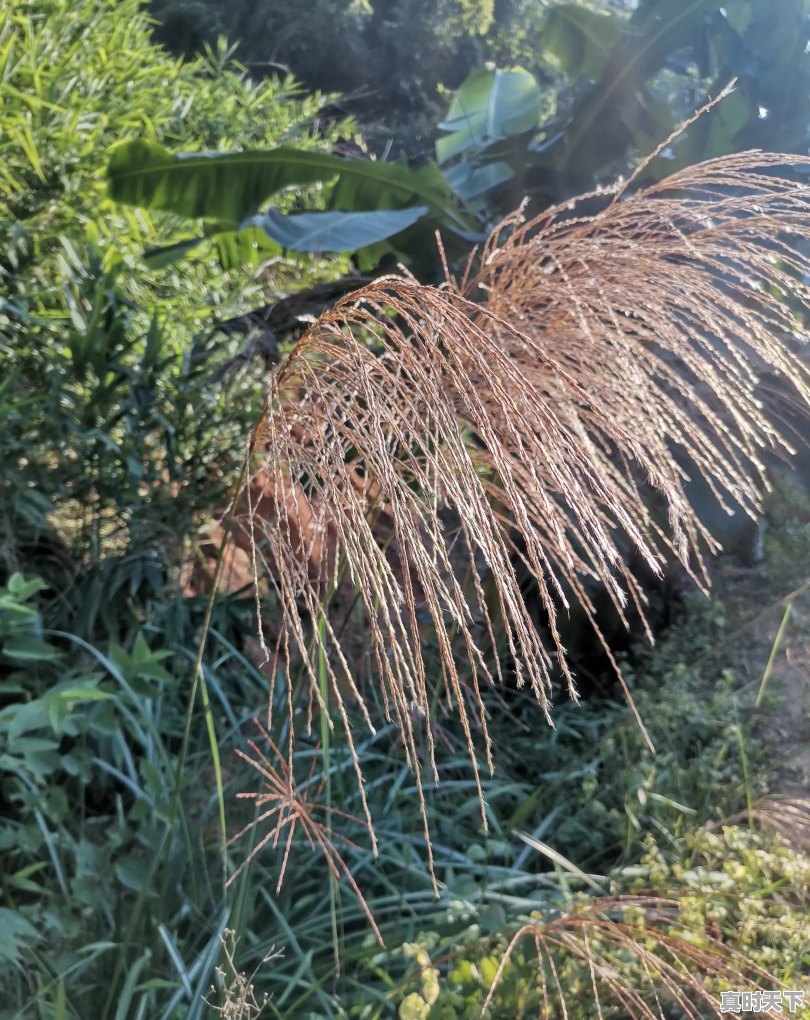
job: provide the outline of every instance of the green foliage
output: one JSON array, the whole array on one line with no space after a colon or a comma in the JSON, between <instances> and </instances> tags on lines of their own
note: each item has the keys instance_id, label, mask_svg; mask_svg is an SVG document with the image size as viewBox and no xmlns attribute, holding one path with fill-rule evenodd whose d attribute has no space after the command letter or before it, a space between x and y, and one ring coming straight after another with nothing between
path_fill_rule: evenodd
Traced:
<instances>
[{"instance_id":1,"label":"green foliage","mask_svg":"<svg viewBox=\"0 0 810 1020\"><path fill-rule=\"evenodd\" d=\"M720 932L723 939L745 952L752 962L791 987L798 987L810 964L810 858L794 851L777 835L736 826L726 825L689 831L671 846L664 848L649 839L649 849L637 867L626 869L621 875L632 891L657 887L680 893L679 918L698 938Z\"/></svg>"},{"instance_id":2,"label":"green foliage","mask_svg":"<svg viewBox=\"0 0 810 1020\"><path fill-rule=\"evenodd\" d=\"M222 49L184 65L152 43L149 21L135 0L14 0L0 15L0 455L0 768L2 883L0 890L0 1017L55 1018L202 1017L227 914L240 912L238 895L224 903L209 737L192 722L184 768L178 756L189 710L187 685L202 616L197 602L181 597L188 540L202 518L219 506L262 394L260 374L228 366L236 344L211 332L212 321L234 314L257 292L271 296L308 282L309 265L277 259L258 285L217 272L207 256L152 276L140 256L175 226L168 217L124 210L107 200L99 156L114 142L133 133L191 150L290 144L314 152L334 143L338 130L317 137L309 130L322 101L301 96L294 82L251 84ZM264 681L239 650L252 621L254 605L222 600L212 616L216 653L203 664L216 708L211 723L225 756L264 692ZM342 262L311 261L313 273L340 273Z\"/></svg>"},{"instance_id":3,"label":"green foliage","mask_svg":"<svg viewBox=\"0 0 810 1020\"><path fill-rule=\"evenodd\" d=\"M555 4L549 8L543 21L540 33L540 43L544 58L572 84L597 79L603 72L620 35L622 27L622 20L607 10L595 10L576 4Z\"/></svg>"},{"instance_id":4,"label":"green foliage","mask_svg":"<svg viewBox=\"0 0 810 1020\"><path fill-rule=\"evenodd\" d=\"M787 0L790 10L778 13L763 0L733 0L725 6L708 0L642 0L631 14L572 3L551 5L536 22L537 46L546 70L539 79L522 67L498 70L489 65L470 74L455 94L445 118L439 122L436 155L445 177L430 162L411 172L403 166L298 153L293 149L208 156L174 155L145 142L128 142L110 153L110 196L146 208L161 208L208 222L200 241L213 234L223 263L254 262L277 251L279 244L299 250L350 250L372 239L360 262L368 268L387 250L423 264L436 225L447 229L451 256L465 253L458 240L480 240L480 225L452 208L451 194L486 222L507 215L528 195L541 207L593 189L650 154L692 110L695 94L714 94L735 77L740 87L663 151L645 170L646 176L662 177L682 167L749 146L802 149L810 107L794 101L795 94L810 95L810 58L799 45L806 0ZM315 222L272 209L256 217L260 205L285 185L328 181L331 174L337 182L318 196L333 217ZM390 245L375 244L403 226L371 211L426 205L432 220L397 232ZM791 76L774 75L761 49L763 34L791 66ZM183 255L192 240L171 246L168 254ZM361 212L364 232L354 232ZM342 219L338 212L352 212L355 217Z\"/></svg>"},{"instance_id":5,"label":"green foliage","mask_svg":"<svg viewBox=\"0 0 810 1020\"><path fill-rule=\"evenodd\" d=\"M807 948L810 934L809 861L780 842L740 827L726 826L715 832L693 828L663 852L650 837L649 849L639 866L616 872L611 881L616 900L613 921L635 927L642 953L650 954L642 965L629 944L610 959L612 975L600 997L603 1016L624 1016L631 1000L628 989L646 992L647 972L655 959L666 960L670 944L688 932L693 950L715 951L721 943L723 958L743 953L750 964L768 974L767 987L800 988L810 959ZM498 932L487 934L485 920L473 904L457 905L468 927L450 938L435 931L423 931L416 942L401 947L410 973L396 988L399 1020L412 1020L536 1015L545 1000L541 980L548 981L553 999L565 997L566 1016L585 1019L595 1015L594 975L585 952L580 958L575 941L555 938L553 955L560 984L555 983L546 960L538 960L530 932L508 952L511 937L526 924L549 925L588 909L588 899L577 895L556 910L509 918ZM629 897L635 894L649 895L651 890L660 890L669 908L653 922ZM716 1003L729 983L716 977L705 977L705 994ZM497 975L496 991L486 1015L481 1009ZM587 949L598 952L600 932L596 930ZM669 1000L668 992L662 989L659 1002ZM629 896L623 907L621 895Z\"/></svg>"},{"instance_id":6,"label":"green foliage","mask_svg":"<svg viewBox=\"0 0 810 1020\"><path fill-rule=\"evenodd\" d=\"M480 196L497 188L514 176L512 168L504 160L486 161L481 158L488 148L516 136L522 136L536 128L541 108L540 93L537 83L531 74L519 67L506 71L486 68L473 73L455 94L446 118L438 125L439 129L451 133L436 141L437 160L441 164L454 163L445 174L454 193L472 208Z\"/></svg>"},{"instance_id":7,"label":"green foliage","mask_svg":"<svg viewBox=\"0 0 810 1020\"><path fill-rule=\"evenodd\" d=\"M166 210L186 218L208 221L201 242L210 236L230 263L237 252L236 265L256 261L254 250L259 247L260 258L281 251L280 245L300 251L340 251L363 249L389 238L395 249L408 242L396 238L429 212L433 229L439 225L461 230L475 227L453 208L450 189L435 165L427 164L415 171L401 165L362 159L343 159L337 156L282 147L272 150L223 153L170 153L157 144L136 140L117 143L110 151L107 172L110 196L115 200L144 208ZM286 188L318 183L323 186L318 200L330 212L283 216L275 207L260 211L267 199ZM259 242L256 231L268 236Z\"/></svg>"},{"instance_id":8,"label":"green foliage","mask_svg":"<svg viewBox=\"0 0 810 1020\"><path fill-rule=\"evenodd\" d=\"M243 919L250 930L260 934L242 964L251 971L274 945L285 945L285 954L255 975L256 988L269 991L280 1016L317 1015L384 1017L410 994L423 996L423 977L408 987L402 982L419 969L395 947L421 942L421 932L435 932L427 944L446 991L455 960L461 969L462 1003L480 1003L491 981L492 964L481 961L494 953L496 962L523 917L564 908L571 891L581 887L575 871L586 871L598 890L635 892L653 838L661 853L679 859L687 834L741 809L764 788L765 751L749 734L746 721L756 690L742 690L727 669L727 626L721 609L696 597L655 653L641 650L625 668L639 709L658 752L652 755L629 709L614 698L589 698L579 706L564 700L554 708L555 729L539 725L529 698L511 691L508 705L490 701L491 736L498 753L496 774L481 776L490 832L482 833L475 781L459 723L440 711L433 736L442 748L439 786L426 788L440 898L436 901L426 869L418 792L389 725L358 745L371 812L378 818L379 855L375 861L364 846L341 849L386 941L382 952L368 930L361 907L342 881L337 885L336 904L304 838L293 839L285 883L275 895L282 855L269 848L252 862L243 879L252 892ZM508 974L491 1015L510 1016L516 1003L532 1003L537 992L535 954L529 938ZM349 752L335 739L329 750L331 801L351 816L363 814ZM316 802L324 798L320 748L300 748L294 761L297 780ZM358 823L334 817L334 831L361 845L364 836ZM262 826L233 845L234 858L242 860L266 830ZM334 910L342 975L335 980L331 929ZM231 814L233 829L250 824L254 814L244 809ZM578 991L586 1018L592 1005L587 984ZM279 713L288 694L282 684L276 694ZM553 848L556 860L534 849L540 843ZM477 1016L456 1002L457 1016Z\"/></svg>"},{"instance_id":9,"label":"green foliage","mask_svg":"<svg viewBox=\"0 0 810 1020\"><path fill-rule=\"evenodd\" d=\"M484 146L509 136L523 133L536 127L540 111L540 94L536 81L529 73L521 69L505 71L483 69L474 73L455 94L446 118L438 125L441 129L452 133L437 144L437 156L441 162L468 150L473 145Z\"/></svg>"},{"instance_id":10,"label":"green foliage","mask_svg":"<svg viewBox=\"0 0 810 1020\"><path fill-rule=\"evenodd\" d=\"M474 72L460 88L449 115L455 134L437 141L437 158L446 167L463 152L466 157L446 170L459 196L477 198L478 209L489 207L495 216L506 215L528 193L541 207L593 189L654 150L694 108L696 95L714 96L734 78L738 89L675 141L646 169L647 176L661 177L706 159L751 147L796 152L804 151L810 108L810 58L805 50L806 0L789 0L777 9L766 0L733 0L728 5L701 0L641 0L628 20L621 14L570 3L551 5L537 26L538 52L562 79L545 102L533 101L533 119L524 99L530 91L528 71L510 71L513 80L525 80L520 97L514 100L516 126L511 131L502 108L498 132L485 130L474 113L465 126L453 117L460 98L474 111L503 107L499 72Z\"/></svg>"},{"instance_id":11,"label":"green foliage","mask_svg":"<svg viewBox=\"0 0 810 1020\"><path fill-rule=\"evenodd\" d=\"M198 622L192 612L154 615L146 631L138 631L128 651L113 642L105 652L71 634L45 628L34 598L47 589L42 581L14 575L0 592L0 798L6 820L0 832L4 866L0 915L0 978L4 989L0 1017L85 1017L91 1013L111 1018L139 1015L200 1016L201 992L208 988L220 949L219 933L227 915L215 887L216 840L211 803L199 791L209 763L204 744L195 740L186 773L178 776L176 755L183 708L184 642L190 641ZM227 707L232 716L239 700L256 692L233 682ZM184 792L175 826L168 828L176 782ZM214 622L224 639L222 614Z\"/></svg>"},{"instance_id":12,"label":"green foliage","mask_svg":"<svg viewBox=\"0 0 810 1020\"><path fill-rule=\"evenodd\" d=\"M279 67L287 67L310 88L361 94L354 106L372 126L373 142L383 145L392 137L397 154L426 150L439 109L438 83L457 86L470 70L487 59L486 36L493 31L493 0L351 0L303 0L287 7L265 1L237 0L225 7L214 0L152 0L151 9L160 23L159 34L172 51L191 54L223 34L239 45L239 57L255 74L278 73ZM511 4L517 23L522 4Z\"/></svg>"},{"instance_id":13,"label":"green foliage","mask_svg":"<svg viewBox=\"0 0 810 1020\"><path fill-rule=\"evenodd\" d=\"M193 150L235 144L277 144L294 140L312 155L335 137L310 138L306 131L320 100L300 97L294 82L251 84L239 70L227 70L224 50L183 66L165 55L150 39L148 20L135 3L14 0L0 27L0 164L5 183L0 194L0 357L15 367L2 381L0 456L5 466L0 489L1 568L7 572L49 559L62 597L75 593L86 621L72 620L84 634L100 608L109 614L105 625L117 634L112 615L139 594L156 593L191 529L194 511L217 505L224 482L219 465L224 450L239 449L261 391L242 371L212 385L217 370L234 347L210 336L211 316L226 317L251 293L240 278L213 273L211 258L187 260L182 269L149 274L141 261L142 251L157 244L167 228L167 218L132 212L107 200L99 153L133 131ZM306 270L278 259L263 285L278 294L306 276ZM68 549L97 575L92 589L72 593L75 571Z\"/></svg>"},{"instance_id":14,"label":"green foliage","mask_svg":"<svg viewBox=\"0 0 810 1020\"><path fill-rule=\"evenodd\" d=\"M247 221L253 225L258 226L281 247L299 252L358 252L389 239L396 245L395 237L412 226L428 212L428 206L414 206L406 209L365 212L327 212L285 216L271 209Z\"/></svg>"},{"instance_id":15,"label":"green foliage","mask_svg":"<svg viewBox=\"0 0 810 1020\"><path fill-rule=\"evenodd\" d=\"M89 265L82 266L76 250L64 239L72 279L63 292L71 325L63 331L46 322L33 335L54 345L45 350L16 334L14 352L20 371L0 407L4 429L0 444L9 470L2 483L5 570L36 561L42 570L43 548L52 548L49 580L59 588L62 612L72 603L78 612L71 625L82 634L91 634L99 618L106 634L124 635L132 612L119 613L133 601L144 604L157 595L182 555L183 528L191 529L194 512L221 499L221 483L208 465L216 462L218 441L238 441L240 417L228 410L228 390L210 387L212 344L189 336L186 352L174 347L156 319L139 329L140 315L122 291L120 265L103 271L100 256L91 254ZM216 429L199 416L202 409L222 416ZM35 387L28 373L43 373Z\"/></svg>"},{"instance_id":16,"label":"green foliage","mask_svg":"<svg viewBox=\"0 0 810 1020\"><path fill-rule=\"evenodd\" d=\"M744 147L802 151L806 132L808 79L805 0L785 0L777 6L768 0L642 0L633 4L619 0L542 3L538 0L501 0L494 4L463 0L336 3L332 0L308 0L286 9L266 2L237 2L225 8L211 1L152 0L163 37L174 49L189 53L222 34L240 44L240 55L256 74L277 73L279 66L288 66L310 86L364 94L353 100L372 146L393 143L396 152L427 152L440 112L441 88L457 88L475 69L490 60L505 68L520 63L540 81L545 113L531 183L544 202L588 190L593 173L613 174L628 155L648 151L700 102L735 77L739 80L739 107L716 113L682 140L674 155L678 166Z\"/></svg>"},{"instance_id":17,"label":"green foliage","mask_svg":"<svg viewBox=\"0 0 810 1020\"><path fill-rule=\"evenodd\" d=\"M222 50L185 65L172 60L151 43L148 21L131 0L124 6L87 0L82 5L14 0L0 34L4 99L2 159L5 182L3 219L14 243L12 251L29 263L51 253L60 232L69 229L75 244L92 225L107 259L129 256L156 235L150 218L121 215L104 198L104 182L97 156L117 140L137 132L153 143L159 139L187 149L216 149L234 145L273 145L296 139L303 148L322 149L323 142L307 138L307 127L319 109L319 97L303 99L294 81L252 83L238 69L226 71L227 53ZM163 286L167 298L183 281L170 277ZM94 62L90 54L104 55Z\"/></svg>"},{"instance_id":18,"label":"green foliage","mask_svg":"<svg viewBox=\"0 0 810 1020\"><path fill-rule=\"evenodd\" d=\"M764 552L767 564L772 575L780 580L802 582L806 580L806 565L810 560L810 496L808 492L808 450L797 469L804 472L795 479L791 474L782 479L769 496L767 505L768 523L764 536Z\"/></svg>"}]
</instances>

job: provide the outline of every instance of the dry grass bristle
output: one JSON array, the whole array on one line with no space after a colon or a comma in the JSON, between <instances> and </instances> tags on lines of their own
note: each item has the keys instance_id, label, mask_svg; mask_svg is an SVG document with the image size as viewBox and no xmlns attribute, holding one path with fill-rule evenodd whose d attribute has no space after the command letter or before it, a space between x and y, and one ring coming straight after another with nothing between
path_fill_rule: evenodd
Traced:
<instances>
[{"instance_id":1,"label":"dry grass bristle","mask_svg":"<svg viewBox=\"0 0 810 1020\"><path fill-rule=\"evenodd\" d=\"M237 792L237 798L253 800L258 810L253 820L230 839L233 843L255 828L266 828L251 852L225 883L229 886L267 845L278 848L282 833L286 833L277 883L277 893L283 883L290 852L297 829L313 851L319 851L335 880L345 879L356 897L379 942L383 944L381 935L367 903L338 847L359 848L344 835L333 830L330 823L332 815L364 826L364 822L338 809L316 803L317 793L308 795L317 761L313 758L310 774L305 782L296 784L291 763L286 761L264 728L257 724L260 736L267 743L269 751L280 764L279 770L252 739L248 743L252 756L237 749L236 754L257 771L264 781L259 792ZM325 814L327 819L324 823L316 817L317 813Z\"/></svg>"},{"instance_id":2,"label":"dry grass bristle","mask_svg":"<svg viewBox=\"0 0 810 1020\"><path fill-rule=\"evenodd\" d=\"M727 820L730 824L744 819L767 831L777 833L786 844L796 851L802 853L810 853L810 798L794 797L771 797L755 803L751 808L737 816L733 816Z\"/></svg>"},{"instance_id":3,"label":"dry grass bristle","mask_svg":"<svg viewBox=\"0 0 810 1020\"><path fill-rule=\"evenodd\" d=\"M569 1016L565 983L572 977L562 969L569 963L586 973L593 995L594 1017L613 1016L618 1006L622 1015L643 1020L665 1020L675 1014L694 1020L723 1014L717 988L780 987L776 977L746 962L741 955L707 933L695 933L678 922L678 901L668 897L623 895L590 899L585 906L550 919L524 924L511 939L485 999L483 1014L488 1010L518 944L531 938L537 954L537 974L543 1006L540 1016L547 1019Z\"/></svg>"},{"instance_id":4,"label":"dry grass bristle","mask_svg":"<svg viewBox=\"0 0 810 1020\"><path fill-rule=\"evenodd\" d=\"M438 288L421 285L406 274L381 278L342 301L316 321L271 376L265 406L251 446L244 527L250 539L254 571L275 593L282 617L266 655L302 673L312 707L343 723L362 796L362 764L355 748L352 717L374 726L346 616L337 612L340 591L353 591L352 622L364 629L363 670L375 682L385 718L395 722L420 791L423 764L437 777L433 738L436 686L442 685L442 708L457 712L476 771L479 747L490 770L493 759L482 690L506 681L491 650L496 627L503 633L518 686L528 684L546 718L551 719L552 680L559 672L577 694L556 621L574 599L597 625L587 583L601 581L620 613L630 604L644 614L644 593L630 565L630 554L656 572L671 555L702 581L701 541L716 547L686 497L684 472L672 455L678 448L720 497L755 514L766 479L763 456L786 445L762 405L756 385L766 371L788 380L799 404L808 405L808 369L794 349L805 341L802 317L808 296L804 247L810 239L810 188L779 174L787 161L810 171L810 160L751 152L706 162L589 213L573 202L525 222L519 212L497 228L481 251L478 271ZM535 577L548 620L548 638L542 636L527 610L519 582L525 568ZM422 649L426 627L438 648L441 675L430 675ZM665 509L663 520L651 510L650 492Z\"/></svg>"}]
</instances>

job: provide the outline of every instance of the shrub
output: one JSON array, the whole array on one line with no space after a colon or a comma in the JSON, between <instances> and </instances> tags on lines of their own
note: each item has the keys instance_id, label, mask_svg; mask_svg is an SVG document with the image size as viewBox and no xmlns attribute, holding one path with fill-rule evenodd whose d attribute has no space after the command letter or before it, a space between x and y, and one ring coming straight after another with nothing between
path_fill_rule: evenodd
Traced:
<instances>
[{"instance_id":1,"label":"shrub","mask_svg":"<svg viewBox=\"0 0 810 1020\"><path fill-rule=\"evenodd\" d=\"M150 23L136 1L15 0L6 10L0 34L3 109L1 130L0 273L5 297L0 302L0 355L15 367L3 381L2 560L5 571L26 567L37 555L38 536L54 525L85 565L118 558L118 582L135 590L177 558L177 546L191 530L193 509L214 505L221 495L222 451L237 450L260 392L244 372L216 386L211 380L234 346L210 336L212 316L226 316L251 289L235 275L212 274L209 259L187 260L181 271L146 271L140 256L164 231L148 214L117 210L105 198L99 155L113 142L133 130L192 149L293 140L305 148L325 145L336 136L310 137L309 128L321 100L302 97L294 81L251 83L238 68L227 69L223 50L185 65L168 57L150 38ZM281 260L262 285L272 293L299 278L302 272ZM110 576L100 580L109 600Z\"/></svg>"},{"instance_id":2,"label":"shrub","mask_svg":"<svg viewBox=\"0 0 810 1020\"><path fill-rule=\"evenodd\" d=\"M757 988L803 991L801 975L807 972L810 911L807 894L810 861L785 845L740 827L728 826L719 831L691 830L664 851L650 837L648 854L640 866L615 874L610 897L573 895L531 915L507 922L499 933L486 934L480 911L471 903L456 904L453 920L466 919L467 929L450 938L435 931L421 933L416 943L403 945L408 976L396 985L400 1019L500 1016L563 1015L573 1018L678 1015L719 1016L722 990ZM362 1010L352 1016L379 1016Z\"/></svg>"},{"instance_id":3,"label":"shrub","mask_svg":"<svg viewBox=\"0 0 810 1020\"><path fill-rule=\"evenodd\" d=\"M226 914L220 885L209 880L221 865L220 835L207 792L216 772L207 735L191 727L184 747L188 702L185 685L202 616L197 602L180 598L179 569L194 527L217 506L261 400L262 384L245 368L222 372L237 342L212 332L213 321L239 311L252 292L266 298L307 280L308 267L279 259L259 284L212 272L213 261L204 256L155 274L140 257L162 234L166 224L145 214L121 212L105 200L101 152L132 131L194 149L291 141L306 149L331 145L338 129L319 135L310 129L321 99L302 96L293 81L251 84L221 49L184 65L151 41L149 20L135 0L11 0L0 16L0 458L0 762L4 875L0 913L0 1015L68 1016L199 1016L204 1004L197 983L211 980ZM244 602L222 600L209 622L223 643L209 675L223 726L224 749L265 686L238 651L246 619ZM312 259L313 272L335 273L336 264Z\"/></svg>"}]
</instances>

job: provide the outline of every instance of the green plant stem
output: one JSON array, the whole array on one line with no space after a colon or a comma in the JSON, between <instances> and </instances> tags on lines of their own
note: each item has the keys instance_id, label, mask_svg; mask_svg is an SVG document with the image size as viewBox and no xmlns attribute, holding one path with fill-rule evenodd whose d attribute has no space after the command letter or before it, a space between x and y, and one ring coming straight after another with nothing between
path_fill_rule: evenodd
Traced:
<instances>
[{"instance_id":1,"label":"green plant stem","mask_svg":"<svg viewBox=\"0 0 810 1020\"><path fill-rule=\"evenodd\" d=\"M794 604L792 599L786 606L774 642L772 646L755 702L754 707L759 708L763 699L766 686L773 670L774 665L784 637L785 632Z\"/></svg>"},{"instance_id":2,"label":"green plant stem","mask_svg":"<svg viewBox=\"0 0 810 1020\"><path fill-rule=\"evenodd\" d=\"M749 766L748 756L746 752L745 743L742 727L738 718L734 726L740 757L746 802L746 807L749 819L749 827L753 827L753 819L752 815L754 799ZM735 717L737 716L736 705L735 703Z\"/></svg>"},{"instance_id":3,"label":"green plant stem","mask_svg":"<svg viewBox=\"0 0 810 1020\"><path fill-rule=\"evenodd\" d=\"M203 668L203 660L214 607L224 567L224 556L229 540L228 526L232 520L240 494L247 478L250 452L242 466L233 497L223 522L223 539L218 552L214 577L209 595L193 668L191 686L180 753L175 775L175 782L167 827L173 825L179 806L182 778L187 761L194 708L198 687L205 717L213 761L218 800L223 876L224 881L226 869L226 851L227 833L224 804L224 791L219 756L208 691Z\"/></svg>"}]
</instances>

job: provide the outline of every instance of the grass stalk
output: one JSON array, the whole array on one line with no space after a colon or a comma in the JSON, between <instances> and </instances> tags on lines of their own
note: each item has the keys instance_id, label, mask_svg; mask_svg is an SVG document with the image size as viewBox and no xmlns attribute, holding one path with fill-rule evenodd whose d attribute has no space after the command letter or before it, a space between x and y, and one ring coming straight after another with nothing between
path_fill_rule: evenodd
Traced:
<instances>
[{"instance_id":1,"label":"grass stalk","mask_svg":"<svg viewBox=\"0 0 810 1020\"><path fill-rule=\"evenodd\" d=\"M777 631L776 636L771 648L769 656L755 701L754 708L758 709L762 702L768 681L773 671L777 656L781 648L788 622L792 612L794 603L792 599L785 606L781 621Z\"/></svg>"}]
</instances>

